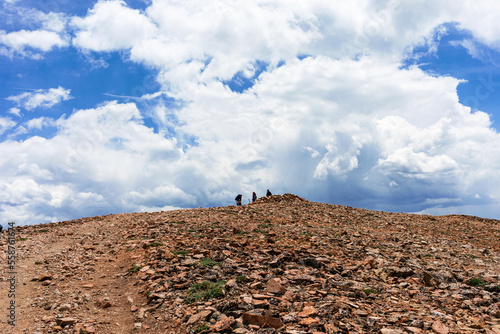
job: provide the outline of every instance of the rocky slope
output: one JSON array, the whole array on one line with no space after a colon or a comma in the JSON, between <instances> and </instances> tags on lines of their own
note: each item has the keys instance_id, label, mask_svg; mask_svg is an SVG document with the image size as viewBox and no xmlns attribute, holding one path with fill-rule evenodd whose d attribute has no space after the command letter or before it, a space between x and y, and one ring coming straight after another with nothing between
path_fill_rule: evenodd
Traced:
<instances>
[{"instance_id":1,"label":"rocky slope","mask_svg":"<svg viewBox=\"0 0 500 334\"><path fill-rule=\"evenodd\" d=\"M310 202L289 193L260 199L249 205L149 213L122 214L80 219L75 221L14 228L17 260L15 279L16 327L7 324L7 308L11 299L6 298L10 285L7 264L7 232L2 233L0 239L1 283L0 333L321 333L500 333L500 221L467 216L427 216L373 211Z\"/></svg>"}]
</instances>

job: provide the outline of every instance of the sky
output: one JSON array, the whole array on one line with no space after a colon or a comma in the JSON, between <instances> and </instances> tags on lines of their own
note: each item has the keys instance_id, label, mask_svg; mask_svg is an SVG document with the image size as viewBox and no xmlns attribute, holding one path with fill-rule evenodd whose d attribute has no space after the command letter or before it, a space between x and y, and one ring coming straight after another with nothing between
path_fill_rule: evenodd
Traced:
<instances>
[{"instance_id":1,"label":"sky","mask_svg":"<svg viewBox=\"0 0 500 334\"><path fill-rule=\"evenodd\" d=\"M233 205L236 194L243 194L243 203L247 203L253 191L262 197L268 188L275 194L292 193L313 201L377 210L429 214L463 214L500 219L500 1L440 0L254 0L183 0L69 1L0 0L0 223L37 224L105 214Z\"/></svg>"}]
</instances>

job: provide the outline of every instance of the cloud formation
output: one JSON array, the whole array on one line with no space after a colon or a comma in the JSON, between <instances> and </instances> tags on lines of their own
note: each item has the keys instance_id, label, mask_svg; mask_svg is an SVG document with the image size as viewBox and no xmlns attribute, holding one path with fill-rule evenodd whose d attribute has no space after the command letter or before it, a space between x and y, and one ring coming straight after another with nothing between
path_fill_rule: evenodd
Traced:
<instances>
[{"instance_id":1,"label":"cloud formation","mask_svg":"<svg viewBox=\"0 0 500 334\"><path fill-rule=\"evenodd\" d=\"M156 80L162 90L133 99L133 104L107 100L94 108L79 110L56 120L46 115L21 123L26 134L50 125L58 130L50 139L34 136L23 141L1 141L0 171L4 181L0 194L0 219L30 222L65 219L104 213L230 204L236 193L263 195L268 187L275 193L292 192L313 200L384 210L436 213L463 213L500 217L500 136L491 126L490 116L480 111L474 111L458 102L457 87L462 81L453 77L431 75L416 67L402 67L403 60L417 47L426 46L429 53L439 41L431 38L450 21L469 32L474 41L498 50L500 27L490 6L498 7L497 2L447 1L378 1L362 0L351 3L336 1L228 1L210 2L155 0L144 10L131 9L123 0L99 1L83 17L72 17L68 27L64 17L51 13L44 17L46 38L24 43L18 36L35 32L23 31L0 34L0 42L16 51L31 47L46 53L55 47L73 47L86 54L120 53L124 60L148 66L158 73ZM15 105L10 114L17 115L23 110L48 109L71 98L70 90L60 87L7 97ZM0 118L0 134L9 132L18 125L10 117ZM71 43L56 39L68 33L73 34Z\"/></svg>"},{"instance_id":2,"label":"cloud formation","mask_svg":"<svg viewBox=\"0 0 500 334\"><path fill-rule=\"evenodd\" d=\"M65 89L59 86L58 88L51 88L47 90L39 89L32 92L25 92L21 94L14 96L10 96L6 98L6 99L15 103L18 107L22 107L26 110L30 111L37 108L43 108L45 109L50 108L62 102L63 101L71 99L70 91L69 89Z\"/></svg>"}]
</instances>

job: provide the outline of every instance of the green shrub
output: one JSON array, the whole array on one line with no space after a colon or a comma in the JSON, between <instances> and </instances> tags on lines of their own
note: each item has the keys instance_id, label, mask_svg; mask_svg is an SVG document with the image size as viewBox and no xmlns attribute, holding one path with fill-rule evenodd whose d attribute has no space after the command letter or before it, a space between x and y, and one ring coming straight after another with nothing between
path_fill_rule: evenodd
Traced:
<instances>
[{"instance_id":1,"label":"green shrub","mask_svg":"<svg viewBox=\"0 0 500 334\"><path fill-rule=\"evenodd\" d=\"M472 278L468 283L468 285L476 287L481 287L486 285L487 283L480 279L476 278Z\"/></svg>"},{"instance_id":2,"label":"green shrub","mask_svg":"<svg viewBox=\"0 0 500 334\"><path fill-rule=\"evenodd\" d=\"M171 253L175 255L181 256L182 257L189 253L190 252L181 250L179 251L172 251Z\"/></svg>"},{"instance_id":3,"label":"green shrub","mask_svg":"<svg viewBox=\"0 0 500 334\"><path fill-rule=\"evenodd\" d=\"M219 298L225 296L224 284L225 286L226 281L223 280L216 282L205 281L201 283L197 283L192 285L188 291L188 295L186 299L186 303L191 303L195 301L202 300L209 300L213 298Z\"/></svg>"},{"instance_id":4,"label":"green shrub","mask_svg":"<svg viewBox=\"0 0 500 334\"><path fill-rule=\"evenodd\" d=\"M141 268L140 266L133 265L129 270L129 272L134 273L138 272Z\"/></svg>"},{"instance_id":5,"label":"green shrub","mask_svg":"<svg viewBox=\"0 0 500 334\"><path fill-rule=\"evenodd\" d=\"M371 294L379 294L379 291L374 289L366 289L362 291L368 296Z\"/></svg>"},{"instance_id":6,"label":"green shrub","mask_svg":"<svg viewBox=\"0 0 500 334\"><path fill-rule=\"evenodd\" d=\"M213 267L221 264L209 258L204 258L199 261L201 262L199 262L202 267Z\"/></svg>"},{"instance_id":7,"label":"green shrub","mask_svg":"<svg viewBox=\"0 0 500 334\"><path fill-rule=\"evenodd\" d=\"M194 334L201 333L201 332L209 330L209 327L205 324L207 323L202 323L197 325L190 330L190 334Z\"/></svg>"},{"instance_id":8,"label":"green shrub","mask_svg":"<svg viewBox=\"0 0 500 334\"><path fill-rule=\"evenodd\" d=\"M239 276L237 276L236 279L238 282L245 282L247 278L245 277L247 276L241 275Z\"/></svg>"}]
</instances>

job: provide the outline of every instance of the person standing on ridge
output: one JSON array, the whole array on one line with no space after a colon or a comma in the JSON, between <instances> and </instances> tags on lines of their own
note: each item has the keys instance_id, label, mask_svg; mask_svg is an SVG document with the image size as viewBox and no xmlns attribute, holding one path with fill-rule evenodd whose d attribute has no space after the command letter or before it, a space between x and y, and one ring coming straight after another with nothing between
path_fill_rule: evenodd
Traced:
<instances>
[{"instance_id":1,"label":"person standing on ridge","mask_svg":"<svg viewBox=\"0 0 500 334\"><path fill-rule=\"evenodd\" d=\"M253 192L252 198L252 202L255 202L257 200L257 196L255 192Z\"/></svg>"},{"instance_id":2,"label":"person standing on ridge","mask_svg":"<svg viewBox=\"0 0 500 334\"><path fill-rule=\"evenodd\" d=\"M268 188L267 191L266 196L269 196L267 197L272 196L272 194L269 190Z\"/></svg>"},{"instance_id":3,"label":"person standing on ridge","mask_svg":"<svg viewBox=\"0 0 500 334\"><path fill-rule=\"evenodd\" d=\"M241 204L242 196L241 194L240 194L238 194L235 199L237 207L239 205L243 205Z\"/></svg>"}]
</instances>

